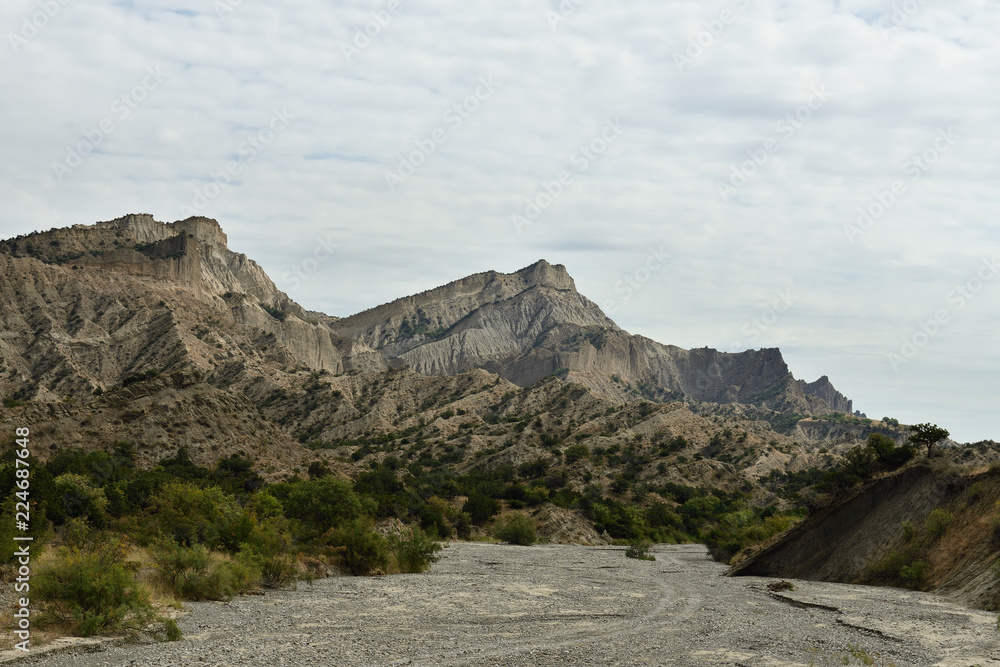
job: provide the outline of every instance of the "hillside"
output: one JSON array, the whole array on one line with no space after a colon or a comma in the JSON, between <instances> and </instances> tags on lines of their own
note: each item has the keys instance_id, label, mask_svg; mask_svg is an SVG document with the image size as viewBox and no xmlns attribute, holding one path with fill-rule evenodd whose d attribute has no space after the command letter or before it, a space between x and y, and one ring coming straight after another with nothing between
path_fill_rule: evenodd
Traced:
<instances>
[{"instance_id":1,"label":"hillside","mask_svg":"<svg viewBox=\"0 0 1000 667\"><path fill-rule=\"evenodd\" d=\"M1000 468L959 468L940 459L925 460L867 484L842 500L817 511L778 540L734 566L730 574L781 577L848 583L881 583L935 591L955 601L993 610L1000 606L1000 581L995 568L1000 552Z\"/></svg>"}]
</instances>

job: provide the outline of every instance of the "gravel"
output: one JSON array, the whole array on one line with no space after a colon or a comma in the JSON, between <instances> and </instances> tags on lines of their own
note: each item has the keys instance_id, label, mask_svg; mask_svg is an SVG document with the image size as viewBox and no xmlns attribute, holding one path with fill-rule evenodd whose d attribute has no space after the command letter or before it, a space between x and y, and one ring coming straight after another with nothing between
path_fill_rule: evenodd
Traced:
<instances>
[{"instance_id":1,"label":"gravel","mask_svg":"<svg viewBox=\"0 0 1000 667\"><path fill-rule=\"evenodd\" d=\"M483 665L713 665L770 666L863 664L943 667L1000 666L1000 646L995 615L951 605L932 595L900 590L797 581L791 591L770 592L771 579L721 576L726 568L710 559L702 545L660 546L652 549L656 562L626 559L622 548L549 545L522 547L476 543L452 543L444 550L442 560L425 574L382 577L337 577L300 585L298 589L239 598L226 603L190 603L178 621L185 639L173 643L127 644L109 642L32 655L26 662L49 667L123 665L149 667L165 665Z\"/></svg>"}]
</instances>

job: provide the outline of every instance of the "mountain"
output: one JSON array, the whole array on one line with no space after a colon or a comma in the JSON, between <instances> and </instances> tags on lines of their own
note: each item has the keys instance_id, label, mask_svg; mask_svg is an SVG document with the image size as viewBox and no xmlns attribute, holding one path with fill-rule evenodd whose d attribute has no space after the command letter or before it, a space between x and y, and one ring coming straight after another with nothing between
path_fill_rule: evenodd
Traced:
<instances>
[{"instance_id":1,"label":"mountain","mask_svg":"<svg viewBox=\"0 0 1000 667\"><path fill-rule=\"evenodd\" d=\"M578 291L564 267L543 261L511 274L485 272L342 319L307 311L278 289L256 262L230 249L218 222L202 217L164 224L143 213L0 241L0 397L39 427L37 436L43 448L108 446L121 439L139 443L140 458L150 464L183 444L203 464L239 452L277 470L304 465L316 455L307 447L389 436L417 428L426 438L463 436L470 453L502 451L524 432L490 426L500 413L519 421L527 418L510 408L510 396L551 376L547 397L562 385L573 390L559 395L561 410L579 411L573 437L588 442L634 422L633 408L650 416L649 399L674 411L681 401L696 426L684 429L692 454L703 451L712 433L741 430L751 439L727 443L748 467L757 465L741 451L810 435L796 426L802 416L852 407L825 377L812 384L794 380L777 349L728 354L709 349L685 350L626 333ZM440 416L441 412L478 410L480 427L452 433ZM862 428L816 436L834 451L864 436ZM471 387L481 394L483 403L461 404ZM452 455L446 440L432 440L434 451ZM547 439L562 431L555 417ZM766 469L781 462L768 454ZM797 465L814 460L803 452Z\"/></svg>"},{"instance_id":2,"label":"mountain","mask_svg":"<svg viewBox=\"0 0 1000 667\"><path fill-rule=\"evenodd\" d=\"M263 372L270 364L295 365L338 372L352 369L374 371L387 368L383 356L357 341L338 337L325 325L325 316L308 313L277 288L255 261L228 250L226 237L216 221L197 217L166 225L147 215L130 215L115 220L33 234L0 242L0 379L0 391L17 397L49 399L84 395L119 384L135 375L196 369L210 378L230 372L235 364L251 372Z\"/></svg>"},{"instance_id":3,"label":"mountain","mask_svg":"<svg viewBox=\"0 0 1000 667\"><path fill-rule=\"evenodd\" d=\"M851 412L853 403L834 388L826 376L813 383L795 381L777 348L731 354L711 349L684 350L623 331L594 303L579 293L564 266L541 261L514 273L484 272L332 322L331 329L343 337L356 339L392 358L401 359L422 374L454 374L480 367L522 386L529 386L551 373L584 385L596 393L620 400L676 400L685 398L716 403L749 403L802 414L824 414L833 411Z\"/></svg>"},{"instance_id":4,"label":"mountain","mask_svg":"<svg viewBox=\"0 0 1000 667\"><path fill-rule=\"evenodd\" d=\"M750 404L802 415L851 412L852 404L824 377L812 384L794 379L777 348L731 354L709 349L685 350L626 333L577 290L565 267L541 261L512 274L484 272L341 319L307 311L279 290L255 261L228 249L226 236L216 220L198 217L171 223L156 222L149 214L137 214L91 225L77 225L0 242L0 295L5 311L0 343L0 390L16 384L18 397L87 393L120 383L134 373L167 372L192 366L210 377L238 365L259 372L271 362L333 372L386 370L390 363L405 363L423 375L452 375L479 368L496 374L520 386L529 386L552 373L616 401L669 400Z\"/></svg>"}]
</instances>

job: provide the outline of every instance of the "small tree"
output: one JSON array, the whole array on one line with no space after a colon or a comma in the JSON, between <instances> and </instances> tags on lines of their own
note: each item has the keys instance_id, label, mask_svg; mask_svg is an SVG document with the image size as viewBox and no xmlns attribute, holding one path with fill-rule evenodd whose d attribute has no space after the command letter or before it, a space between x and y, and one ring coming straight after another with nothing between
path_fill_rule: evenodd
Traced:
<instances>
[{"instance_id":1,"label":"small tree","mask_svg":"<svg viewBox=\"0 0 1000 667\"><path fill-rule=\"evenodd\" d=\"M949 436L949 431L939 427L936 424L924 423L914 425L909 428L912 433L910 437L910 443L916 447L923 446L927 446L927 456L931 457L935 445Z\"/></svg>"}]
</instances>

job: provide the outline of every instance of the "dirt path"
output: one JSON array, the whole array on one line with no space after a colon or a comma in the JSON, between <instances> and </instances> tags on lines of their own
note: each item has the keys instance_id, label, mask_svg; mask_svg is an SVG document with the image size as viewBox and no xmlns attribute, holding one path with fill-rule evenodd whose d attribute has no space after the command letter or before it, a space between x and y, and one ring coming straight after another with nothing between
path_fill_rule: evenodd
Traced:
<instances>
[{"instance_id":1,"label":"dirt path","mask_svg":"<svg viewBox=\"0 0 1000 667\"><path fill-rule=\"evenodd\" d=\"M240 598L228 603L196 603L179 621L186 639L170 644L112 646L98 652L79 651L32 658L33 664L50 666L159 665L707 665L777 666L862 664L866 655L874 665L965 667L1000 667L1000 639L995 615L951 606L930 595L896 590L795 581L795 590L775 595L767 590L768 579L721 577L725 567L711 561L701 546L663 546L655 548L656 562L625 559L622 548L555 546L519 547L456 542L444 550L444 558L427 574L374 578L334 578L261 597Z\"/></svg>"}]
</instances>

